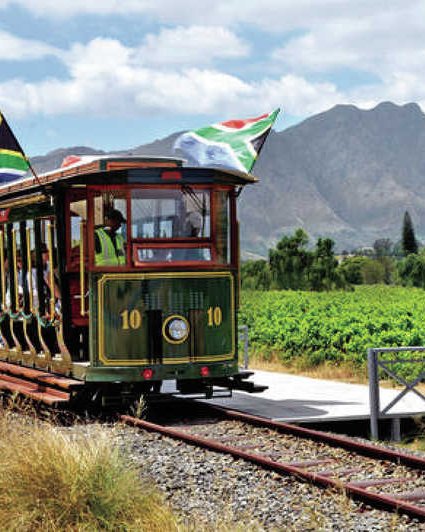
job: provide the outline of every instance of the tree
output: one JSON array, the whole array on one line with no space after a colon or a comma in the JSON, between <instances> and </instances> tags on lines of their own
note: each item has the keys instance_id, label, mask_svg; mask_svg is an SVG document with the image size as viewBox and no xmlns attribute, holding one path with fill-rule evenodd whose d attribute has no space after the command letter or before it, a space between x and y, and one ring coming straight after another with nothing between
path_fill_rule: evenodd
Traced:
<instances>
[{"instance_id":1,"label":"tree","mask_svg":"<svg viewBox=\"0 0 425 532\"><path fill-rule=\"evenodd\" d=\"M259 260L255 261L251 260L241 264L241 280L242 288L253 290L269 290L271 283L271 273L267 261L263 260Z\"/></svg>"},{"instance_id":2,"label":"tree","mask_svg":"<svg viewBox=\"0 0 425 532\"><path fill-rule=\"evenodd\" d=\"M387 257L392 255L393 251L393 243L390 239L386 238L376 239L373 245L373 246L375 253L376 258Z\"/></svg>"},{"instance_id":3,"label":"tree","mask_svg":"<svg viewBox=\"0 0 425 532\"><path fill-rule=\"evenodd\" d=\"M399 262L398 268L400 277L403 285L406 286L412 286L425 288L425 251L423 250L418 254L409 254L406 258Z\"/></svg>"},{"instance_id":4,"label":"tree","mask_svg":"<svg viewBox=\"0 0 425 532\"><path fill-rule=\"evenodd\" d=\"M306 233L303 229L297 229L293 236L284 236L278 243L275 249L269 250L269 260L270 268L273 280L278 289L291 289L295 290L308 288L307 273L309 267L312 261L313 252L308 251L306 247L308 243L308 237Z\"/></svg>"},{"instance_id":5,"label":"tree","mask_svg":"<svg viewBox=\"0 0 425 532\"><path fill-rule=\"evenodd\" d=\"M334 241L329 238L318 238L311 265L309 269L308 276L310 288L317 291L326 290L341 286L341 277L337 270L338 263L334 253Z\"/></svg>"},{"instance_id":6,"label":"tree","mask_svg":"<svg viewBox=\"0 0 425 532\"><path fill-rule=\"evenodd\" d=\"M395 265L394 261L391 256L394 254L394 244L390 239L386 238L376 239L373 245L375 252L376 260L380 262L384 269L384 282L387 284L391 284L393 279L393 275L395 270Z\"/></svg>"},{"instance_id":7,"label":"tree","mask_svg":"<svg viewBox=\"0 0 425 532\"><path fill-rule=\"evenodd\" d=\"M338 269L340 273L348 283L352 284L359 285L363 284L363 264L369 260L366 257L358 256L346 258L340 265Z\"/></svg>"},{"instance_id":8,"label":"tree","mask_svg":"<svg viewBox=\"0 0 425 532\"><path fill-rule=\"evenodd\" d=\"M363 280L364 284L376 284L385 282L385 269L383 265L378 261L367 257L362 267L362 272Z\"/></svg>"},{"instance_id":9,"label":"tree","mask_svg":"<svg viewBox=\"0 0 425 532\"><path fill-rule=\"evenodd\" d=\"M406 256L413 253L416 254L418 251L418 245L416 240L412 220L407 210L404 215L402 233L402 247L404 255Z\"/></svg>"}]
</instances>

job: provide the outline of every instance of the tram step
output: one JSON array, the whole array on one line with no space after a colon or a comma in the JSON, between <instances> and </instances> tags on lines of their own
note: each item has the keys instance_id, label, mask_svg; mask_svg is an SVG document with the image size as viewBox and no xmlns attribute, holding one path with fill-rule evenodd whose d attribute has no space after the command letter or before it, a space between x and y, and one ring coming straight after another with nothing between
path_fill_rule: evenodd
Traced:
<instances>
[{"instance_id":1,"label":"tram step","mask_svg":"<svg viewBox=\"0 0 425 532\"><path fill-rule=\"evenodd\" d=\"M246 380L255 374L255 372L253 371L244 370L240 369L238 374L233 376L234 379L237 380Z\"/></svg>"},{"instance_id":2,"label":"tram step","mask_svg":"<svg viewBox=\"0 0 425 532\"><path fill-rule=\"evenodd\" d=\"M0 362L0 372L36 382L43 385L47 384L63 390L70 391L84 385L83 381L81 381L63 376L52 374L42 370L39 370L5 362Z\"/></svg>"},{"instance_id":3,"label":"tram step","mask_svg":"<svg viewBox=\"0 0 425 532\"><path fill-rule=\"evenodd\" d=\"M70 394L66 392L47 387L34 382L30 382L13 376L0 373L0 390L5 390L14 393L18 393L26 396L30 398L50 405L54 405L60 403L69 402L70 398Z\"/></svg>"}]
</instances>

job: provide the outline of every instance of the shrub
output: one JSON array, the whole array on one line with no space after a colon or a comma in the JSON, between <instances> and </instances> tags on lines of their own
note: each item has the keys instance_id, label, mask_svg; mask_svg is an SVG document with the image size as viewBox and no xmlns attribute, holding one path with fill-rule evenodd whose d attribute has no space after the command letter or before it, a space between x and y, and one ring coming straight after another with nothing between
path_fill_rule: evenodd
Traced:
<instances>
[{"instance_id":1,"label":"shrub","mask_svg":"<svg viewBox=\"0 0 425 532\"><path fill-rule=\"evenodd\" d=\"M177 530L176 522L157 491L151 486L141 483L137 470L129 466L127 460L112 446L110 433L99 429L90 435L73 436L51 426L35 422L22 427L9 415L2 415L0 420L0 520L3 530L24 532L41 530L46 531L68 530L77 531L108 530L112 531L145 530L162 532Z\"/></svg>"},{"instance_id":2,"label":"shrub","mask_svg":"<svg viewBox=\"0 0 425 532\"><path fill-rule=\"evenodd\" d=\"M262 293L242 291L242 304L240 314L240 323L249 325L250 346L258 352L274 352L286 364L297 365L297 361L302 358L305 364L308 360L311 367L327 362L336 363L348 363L355 367L365 367L367 349L373 347L388 347L425 345L425 326L423 320L425 309L425 302L422 289L381 286L363 286L357 288L352 292L338 292L318 293L302 291L275 291ZM406 365L405 376L415 371L410 365Z\"/></svg>"}]
</instances>

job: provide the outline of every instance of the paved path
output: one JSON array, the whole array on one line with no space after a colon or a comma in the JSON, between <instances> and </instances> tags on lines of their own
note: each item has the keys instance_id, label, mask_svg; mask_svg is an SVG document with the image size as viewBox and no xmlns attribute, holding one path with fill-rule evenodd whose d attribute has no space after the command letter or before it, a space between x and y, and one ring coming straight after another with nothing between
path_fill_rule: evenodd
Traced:
<instances>
[{"instance_id":1,"label":"paved path","mask_svg":"<svg viewBox=\"0 0 425 532\"><path fill-rule=\"evenodd\" d=\"M257 383L268 385L269 389L259 394L249 394L235 391L232 398L214 400L215 403L246 412L282 421L302 422L325 421L351 419L364 419L370 417L369 400L369 389L367 385L349 384L334 381L315 379L287 374L262 371L255 371L255 375L250 379ZM419 414L425 415L425 401L410 391L388 414L397 417L408 417ZM381 409L387 405L400 391L381 387Z\"/></svg>"}]
</instances>

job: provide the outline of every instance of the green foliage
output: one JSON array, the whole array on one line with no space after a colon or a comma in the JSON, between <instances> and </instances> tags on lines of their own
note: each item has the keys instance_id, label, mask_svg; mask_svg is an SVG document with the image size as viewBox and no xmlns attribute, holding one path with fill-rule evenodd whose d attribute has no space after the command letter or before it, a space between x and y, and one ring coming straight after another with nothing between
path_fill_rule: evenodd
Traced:
<instances>
[{"instance_id":1,"label":"green foliage","mask_svg":"<svg viewBox=\"0 0 425 532\"><path fill-rule=\"evenodd\" d=\"M392 257L386 256L381 256L377 258L377 259L383 268L384 276L383 282L386 284L391 284L395 281L396 265L396 261Z\"/></svg>"},{"instance_id":2,"label":"green foliage","mask_svg":"<svg viewBox=\"0 0 425 532\"><path fill-rule=\"evenodd\" d=\"M362 267L362 271L363 283L368 285L373 284L377 284L384 283L385 279L385 270L383 266L379 261L372 259L367 259L364 263Z\"/></svg>"},{"instance_id":3,"label":"green foliage","mask_svg":"<svg viewBox=\"0 0 425 532\"><path fill-rule=\"evenodd\" d=\"M267 261L263 260L258 260L256 261L247 261L241 264L241 281L243 289L258 290L269 290L271 285L271 273Z\"/></svg>"},{"instance_id":4,"label":"green foliage","mask_svg":"<svg viewBox=\"0 0 425 532\"><path fill-rule=\"evenodd\" d=\"M362 256L348 257L339 265L338 269L339 273L343 276L347 283L356 285L365 284L393 284L396 268L396 263L394 259L388 256L383 255L376 259L366 257Z\"/></svg>"},{"instance_id":5,"label":"green foliage","mask_svg":"<svg viewBox=\"0 0 425 532\"><path fill-rule=\"evenodd\" d=\"M328 238L319 238L316 244L316 248L314 252L313 257L308 274L310 288L315 291L330 290L336 287L343 287L343 279L339 274L337 267L338 267L338 262L335 257L334 252L334 242Z\"/></svg>"},{"instance_id":6,"label":"green foliage","mask_svg":"<svg viewBox=\"0 0 425 532\"><path fill-rule=\"evenodd\" d=\"M302 289L308 287L307 276L307 271L312 261L312 253L307 250L308 237L304 230L298 228L292 236L284 236L278 243L275 249L269 250L269 262L273 280L276 288L285 289Z\"/></svg>"},{"instance_id":7,"label":"green foliage","mask_svg":"<svg viewBox=\"0 0 425 532\"><path fill-rule=\"evenodd\" d=\"M338 268L340 275L342 275L348 283L352 284L357 285L363 284L363 266L368 259L362 256L346 257Z\"/></svg>"},{"instance_id":8,"label":"green foliage","mask_svg":"<svg viewBox=\"0 0 425 532\"><path fill-rule=\"evenodd\" d=\"M398 267L399 276L401 281L404 286L412 286L425 288L425 251L423 250L418 254L412 253L407 255L407 257L399 262Z\"/></svg>"},{"instance_id":9,"label":"green foliage","mask_svg":"<svg viewBox=\"0 0 425 532\"><path fill-rule=\"evenodd\" d=\"M390 239L386 238L382 238L375 240L373 246L376 258L384 257L387 257L392 255L394 251L394 245Z\"/></svg>"},{"instance_id":10,"label":"green foliage","mask_svg":"<svg viewBox=\"0 0 425 532\"><path fill-rule=\"evenodd\" d=\"M251 345L264 352L270 351L277 352L283 363L292 363L296 357L310 360L311 367L327 361L333 363L347 362L362 367L366 364L366 352L369 347L390 347L424 345L425 339L425 299L422 289L380 286L357 287L354 292L339 292L318 293L299 291L271 291L258 296L257 292L243 292L240 316L240 323L248 325ZM405 371L414 371L407 367Z\"/></svg>"},{"instance_id":11,"label":"green foliage","mask_svg":"<svg viewBox=\"0 0 425 532\"><path fill-rule=\"evenodd\" d=\"M337 261L334 252L334 242L328 238L319 238L313 251L307 250L308 236L302 229L297 229L293 236L284 236L278 243L275 249L269 251L270 270L274 287L280 289L288 289L297 290L302 289L320 291L343 287L346 285L345 278L339 273Z\"/></svg>"},{"instance_id":12,"label":"green foliage","mask_svg":"<svg viewBox=\"0 0 425 532\"><path fill-rule=\"evenodd\" d=\"M418 245L416 240L412 220L407 210L404 215L403 221L402 234L402 246L405 257L412 253L416 254L418 251Z\"/></svg>"}]
</instances>

